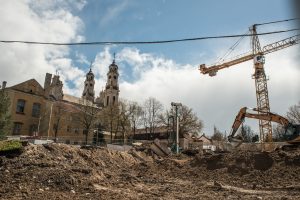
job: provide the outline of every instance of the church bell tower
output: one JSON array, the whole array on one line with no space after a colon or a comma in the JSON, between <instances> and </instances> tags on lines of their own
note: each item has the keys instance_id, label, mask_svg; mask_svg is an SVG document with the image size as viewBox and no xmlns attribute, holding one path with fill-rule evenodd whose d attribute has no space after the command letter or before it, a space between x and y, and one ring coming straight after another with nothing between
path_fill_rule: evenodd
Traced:
<instances>
[{"instance_id":1,"label":"church bell tower","mask_svg":"<svg viewBox=\"0 0 300 200\"><path fill-rule=\"evenodd\" d=\"M94 83L95 85L94 75L92 71L92 65L91 63L90 70L86 75L86 79L84 83L84 88L82 96L82 98L92 102L94 102L95 93L94 90Z\"/></svg>"},{"instance_id":2,"label":"church bell tower","mask_svg":"<svg viewBox=\"0 0 300 200\"><path fill-rule=\"evenodd\" d=\"M119 74L118 71L118 67L115 62L115 56L114 54L114 59L112 63L109 67L109 71L107 74L107 81L104 94L105 94L105 96L103 100L104 106L104 107L112 105L118 105L119 93L119 89L118 78Z\"/></svg>"}]
</instances>

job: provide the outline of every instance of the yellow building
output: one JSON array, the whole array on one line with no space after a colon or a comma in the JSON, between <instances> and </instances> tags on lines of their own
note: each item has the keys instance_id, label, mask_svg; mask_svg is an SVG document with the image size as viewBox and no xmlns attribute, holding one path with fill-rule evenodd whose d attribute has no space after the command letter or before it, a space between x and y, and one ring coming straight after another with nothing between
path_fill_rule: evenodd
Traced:
<instances>
[{"instance_id":1,"label":"yellow building","mask_svg":"<svg viewBox=\"0 0 300 200\"><path fill-rule=\"evenodd\" d=\"M8 136L15 136L20 137L24 136L31 137L36 137L44 139L52 139L59 142L74 144L85 144L86 142L90 144L95 140L94 136L98 134L97 131L100 126L99 116L101 108L110 105L118 105L119 88L118 83L118 66L114 62L109 66L109 70L107 77L106 89L100 92L99 97L95 98L94 86L95 82L92 68L86 75L86 79L84 83L84 89L81 98L76 97L62 93L63 84L58 75L54 75L47 73L45 77L44 88L34 79L32 79L10 87L6 87L6 82L3 82L3 87L10 98L11 104L9 109L12 123L12 128ZM110 134L104 131L104 139L110 140Z\"/></svg>"},{"instance_id":2,"label":"yellow building","mask_svg":"<svg viewBox=\"0 0 300 200\"><path fill-rule=\"evenodd\" d=\"M52 75L47 73L45 80L45 85L44 89L34 78L13 86L4 88L8 95L11 102L9 110L11 116L12 126L11 131L7 136L18 136L16 137L30 136L43 139L51 139L66 143L77 144L84 144L86 139L84 134L86 127L84 124L84 117L89 114L89 110L93 109L95 114L100 110L96 105L86 100L68 95L63 95L62 90L62 83L59 79L59 76L54 76L52 79ZM94 119L90 126L87 141L92 144L96 121L95 119ZM88 111L86 107L90 108Z\"/></svg>"}]
</instances>

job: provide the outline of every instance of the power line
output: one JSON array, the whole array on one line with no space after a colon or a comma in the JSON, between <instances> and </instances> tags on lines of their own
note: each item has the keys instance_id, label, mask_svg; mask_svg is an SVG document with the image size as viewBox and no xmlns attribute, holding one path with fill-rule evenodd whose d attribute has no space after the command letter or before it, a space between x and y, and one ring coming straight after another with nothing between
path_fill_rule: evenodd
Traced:
<instances>
[{"instance_id":1,"label":"power line","mask_svg":"<svg viewBox=\"0 0 300 200\"><path fill-rule=\"evenodd\" d=\"M272 24L276 23L280 23L289 21L300 20L300 18L293 18L291 19L281 20L269 22L264 23L254 24L254 25L258 26Z\"/></svg>"},{"instance_id":2,"label":"power line","mask_svg":"<svg viewBox=\"0 0 300 200\"><path fill-rule=\"evenodd\" d=\"M0 42L3 43L19 43L35 45L52 45L65 46L86 45L114 45L135 44L154 44L173 43L180 42L195 41L199 40L216 39L232 38L239 37L250 37L254 35L252 34L236 34L238 35L233 35L213 36L199 37L193 38L175 39L171 40L167 40L147 41L130 41L132 42L126 41L111 41L83 42L67 43L49 42L44 42L32 41L12 40L1 40ZM300 30L299 28L295 28L295 29L282 30L269 32L258 33L255 35L265 35L276 34L295 31Z\"/></svg>"}]
</instances>

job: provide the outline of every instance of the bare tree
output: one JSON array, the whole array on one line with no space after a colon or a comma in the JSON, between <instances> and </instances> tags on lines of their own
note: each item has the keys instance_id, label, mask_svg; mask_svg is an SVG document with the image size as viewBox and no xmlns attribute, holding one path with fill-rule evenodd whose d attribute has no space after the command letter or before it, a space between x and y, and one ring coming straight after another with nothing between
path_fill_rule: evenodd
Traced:
<instances>
[{"instance_id":1,"label":"bare tree","mask_svg":"<svg viewBox=\"0 0 300 200\"><path fill-rule=\"evenodd\" d=\"M282 141L284 140L285 130L283 126L279 124L278 124L274 126L273 129L273 135L272 133L273 137L273 140L276 141Z\"/></svg>"},{"instance_id":2,"label":"bare tree","mask_svg":"<svg viewBox=\"0 0 300 200\"><path fill-rule=\"evenodd\" d=\"M297 105L292 105L294 106L289 107L289 109L286 115L289 121L294 124L300 124L300 100Z\"/></svg>"},{"instance_id":3,"label":"bare tree","mask_svg":"<svg viewBox=\"0 0 300 200\"><path fill-rule=\"evenodd\" d=\"M290 123L295 124L300 124L300 100L297 105L290 106L286 114L286 116ZM286 130L284 129L287 127L282 127L284 126L279 124L273 127L273 132L274 140L277 141L284 141L285 139L285 134Z\"/></svg>"},{"instance_id":4,"label":"bare tree","mask_svg":"<svg viewBox=\"0 0 300 200\"><path fill-rule=\"evenodd\" d=\"M160 102L156 99L152 97L150 97L144 102L143 113L144 126L147 132L148 127L149 129L149 133L151 136L154 132L156 127L158 127L160 123L161 122L159 117L161 114L163 110L163 106L161 102Z\"/></svg>"},{"instance_id":5,"label":"bare tree","mask_svg":"<svg viewBox=\"0 0 300 200\"><path fill-rule=\"evenodd\" d=\"M85 136L85 143L87 144L88 139L88 135L92 127L94 127L96 120L99 115L99 113L100 109L91 103L87 101L83 101L82 105L81 103L80 105L80 109L81 111L78 118L80 121L80 123L83 127L83 133Z\"/></svg>"},{"instance_id":6,"label":"bare tree","mask_svg":"<svg viewBox=\"0 0 300 200\"><path fill-rule=\"evenodd\" d=\"M178 114L179 116L179 133L180 137L183 137L185 133L186 134L194 135L198 135L203 127L203 125L202 121L201 121L193 110L187 106L183 105L179 110ZM174 128L176 123L175 114L176 116L175 112L171 107L170 110L168 110L163 114L159 117L161 121L164 125L168 126L172 125ZM174 120L170 120L170 118L172 119Z\"/></svg>"},{"instance_id":7,"label":"bare tree","mask_svg":"<svg viewBox=\"0 0 300 200\"><path fill-rule=\"evenodd\" d=\"M53 114L54 120L54 128L53 126L54 130L55 142L57 142L57 137L58 131L60 128L60 123L63 116L64 111L63 106L60 102L54 109L54 116Z\"/></svg>"},{"instance_id":8,"label":"bare tree","mask_svg":"<svg viewBox=\"0 0 300 200\"><path fill-rule=\"evenodd\" d=\"M134 137L137 126L138 127L142 126L142 121L143 111L141 106L136 102L129 102L129 107L130 121L133 132L133 136L131 137Z\"/></svg>"},{"instance_id":9,"label":"bare tree","mask_svg":"<svg viewBox=\"0 0 300 200\"><path fill-rule=\"evenodd\" d=\"M223 136L225 135L220 131L218 130L216 126L214 126L214 132L211 138L213 140L220 141L224 141L227 139Z\"/></svg>"},{"instance_id":10,"label":"bare tree","mask_svg":"<svg viewBox=\"0 0 300 200\"><path fill-rule=\"evenodd\" d=\"M110 136L111 144L113 141L113 132L117 132L118 130L118 116L119 110L118 106L114 105L110 105L106 107L101 111L101 113L100 118L101 116L101 121L102 121L105 128L105 129L110 131Z\"/></svg>"},{"instance_id":11,"label":"bare tree","mask_svg":"<svg viewBox=\"0 0 300 200\"><path fill-rule=\"evenodd\" d=\"M253 139L255 135L254 131L252 130L250 126L246 125L243 125L241 130L241 134L244 140L244 142L251 143L249 142L253 142Z\"/></svg>"},{"instance_id":12,"label":"bare tree","mask_svg":"<svg viewBox=\"0 0 300 200\"><path fill-rule=\"evenodd\" d=\"M130 118L132 114L133 110L130 109L130 105L127 101L123 100L119 102L119 109L118 118L118 123L117 123L120 128L119 129L122 136L123 143L125 142L125 138L127 137L131 130Z\"/></svg>"}]
</instances>

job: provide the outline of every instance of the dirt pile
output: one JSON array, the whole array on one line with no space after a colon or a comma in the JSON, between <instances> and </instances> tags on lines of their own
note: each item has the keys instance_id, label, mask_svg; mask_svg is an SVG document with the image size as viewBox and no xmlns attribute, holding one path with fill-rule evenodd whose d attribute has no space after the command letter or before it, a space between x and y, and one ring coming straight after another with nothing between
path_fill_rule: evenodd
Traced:
<instances>
[{"instance_id":1,"label":"dirt pile","mask_svg":"<svg viewBox=\"0 0 300 200\"><path fill-rule=\"evenodd\" d=\"M48 145L30 145L26 147L21 155L13 157L0 156L0 199L125 199L214 199L218 198L225 199L261 199L279 199L283 198L292 199L300 198L300 175L300 151L287 152L279 151L271 153L251 152L241 152L188 156L184 155L164 157L164 158L147 156L145 152L136 151L122 152L113 151L101 148L82 149L78 147L61 144L52 144Z\"/></svg>"}]
</instances>

